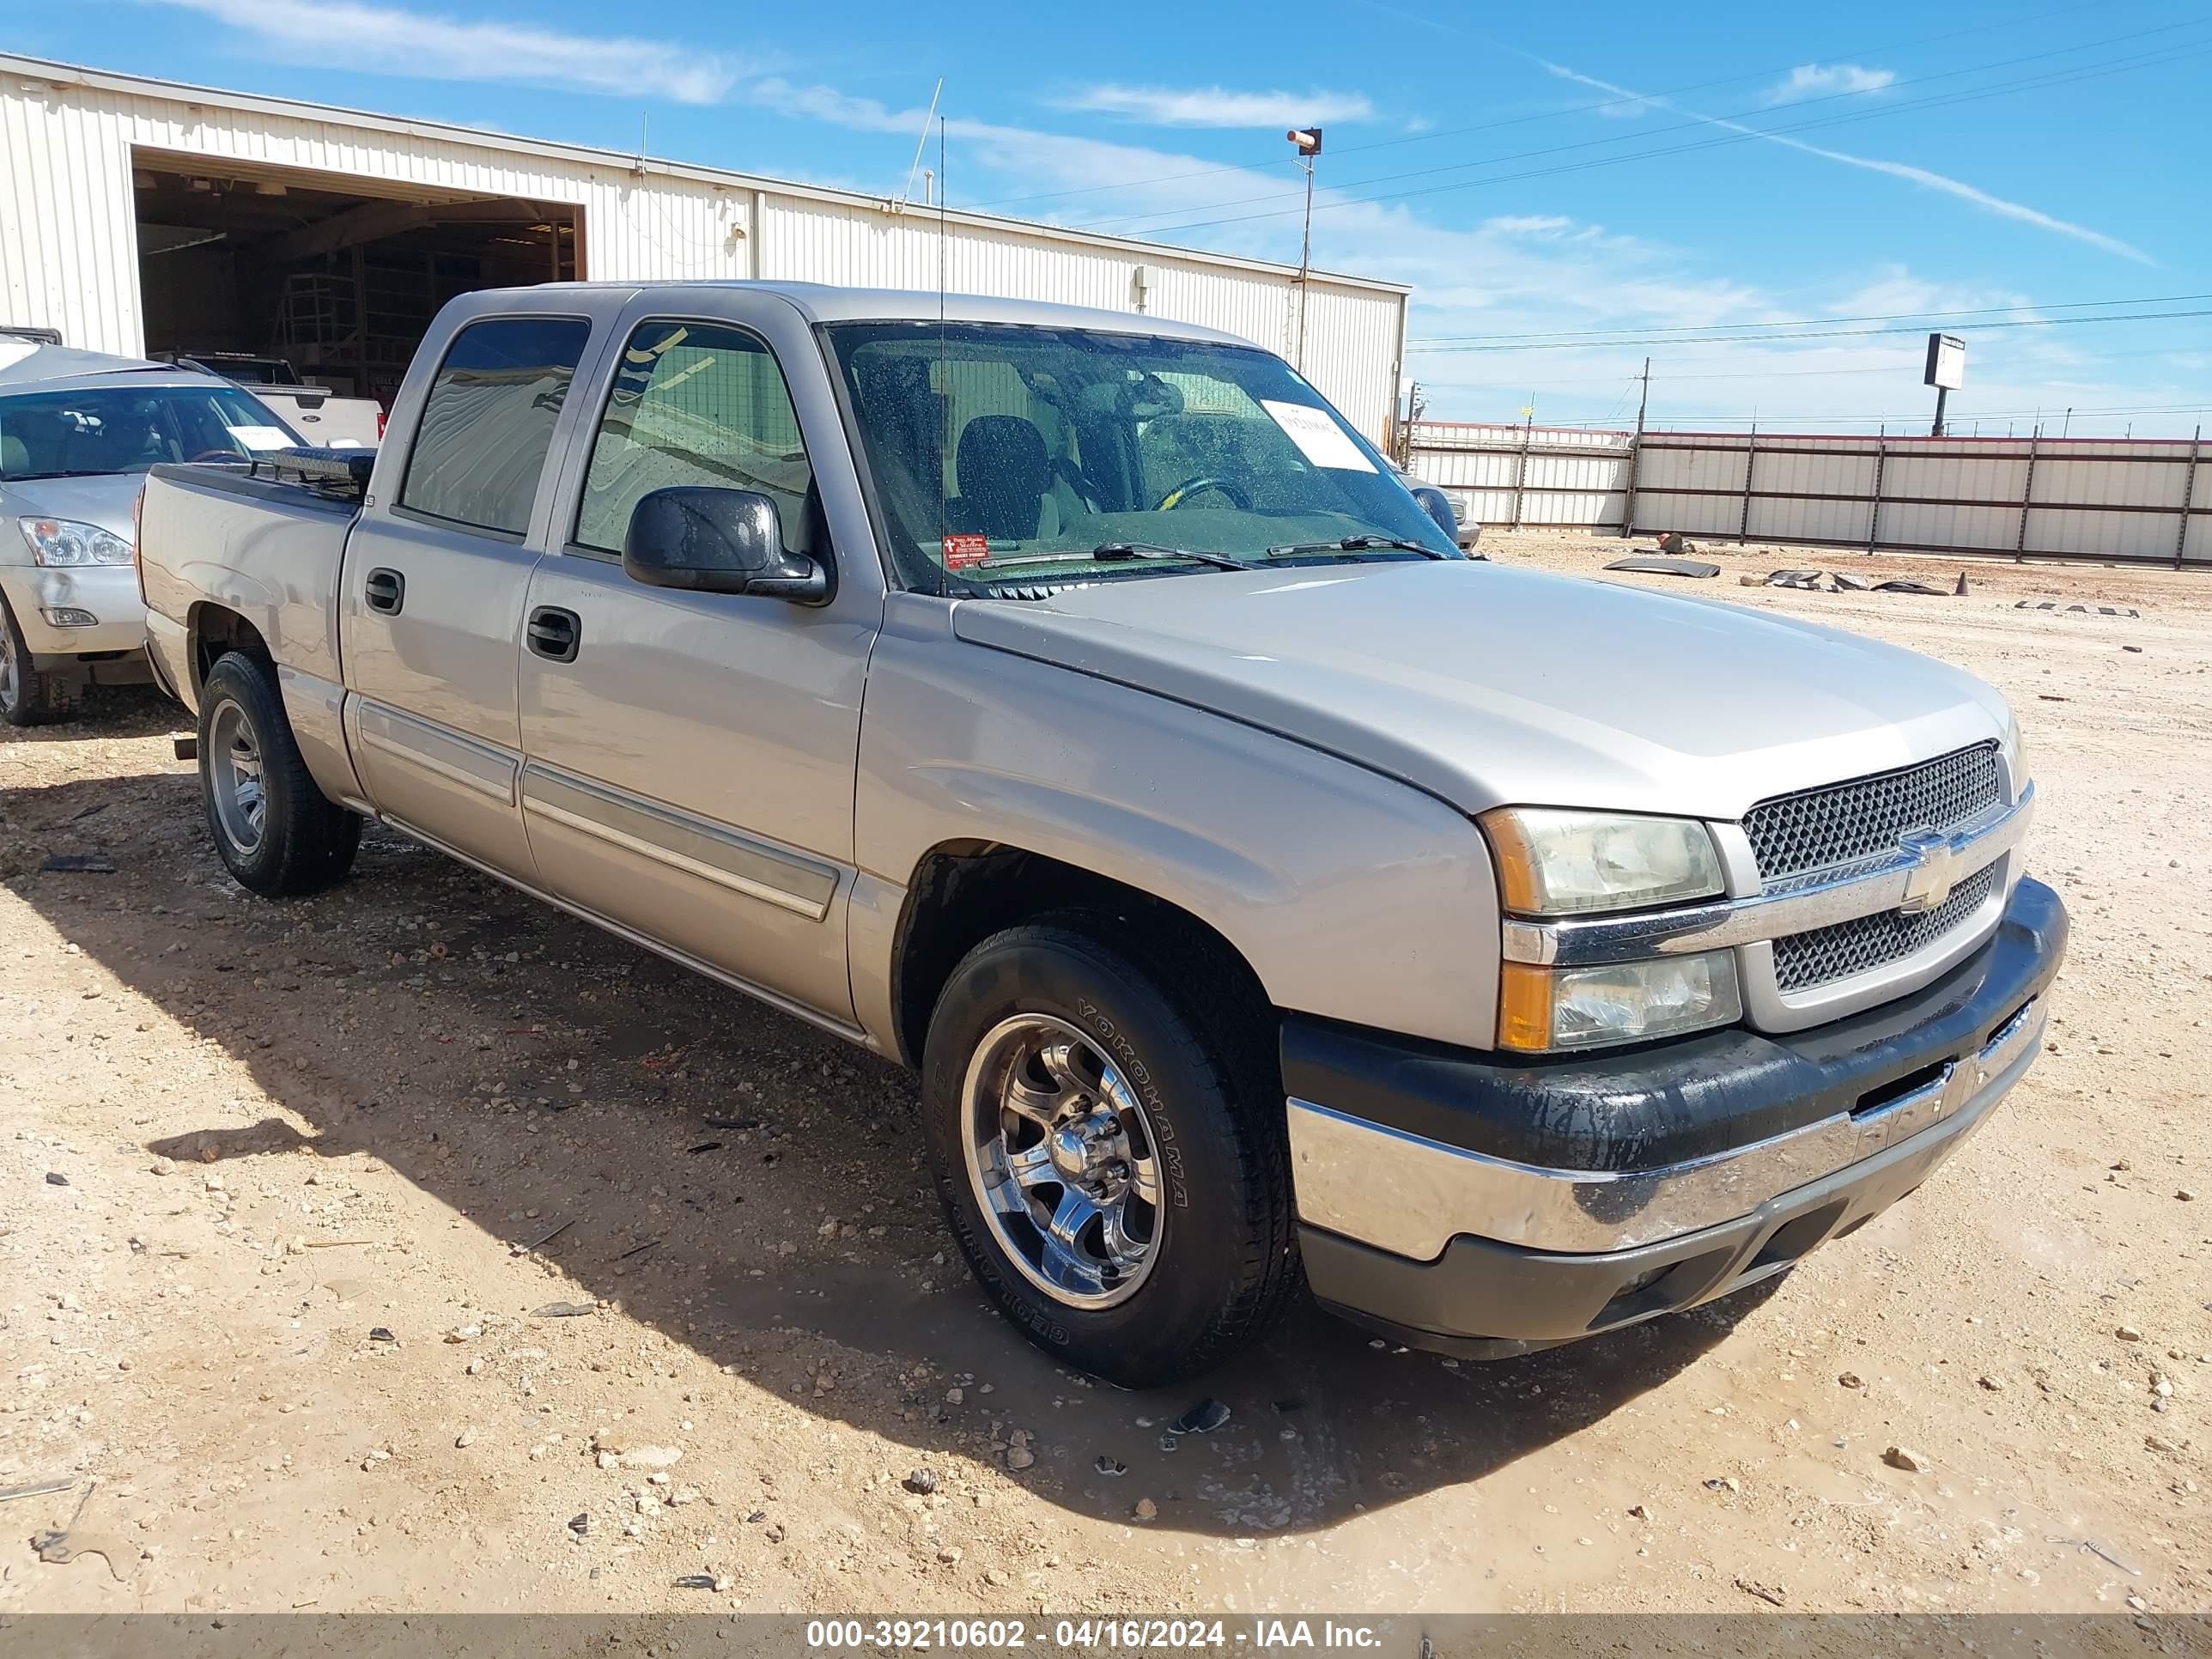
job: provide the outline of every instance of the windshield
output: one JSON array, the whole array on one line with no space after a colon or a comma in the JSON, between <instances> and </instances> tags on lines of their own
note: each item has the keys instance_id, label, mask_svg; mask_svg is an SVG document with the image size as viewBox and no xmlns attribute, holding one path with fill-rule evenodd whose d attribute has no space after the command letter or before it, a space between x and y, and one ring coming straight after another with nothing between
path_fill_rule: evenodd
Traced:
<instances>
[{"instance_id":1,"label":"windshield","mask_svg":"<svg viewBox=\"0 0 2212 1659\"><path fill-rule=\"evenodd\" d=\"M1192 561L1101 565L1097 548L1177 549L1243 560L1459 557L1455 549L1368 443L1282 360L1257 349L1085 330L962 324L872 323L834 325L826 330L846 384L886 529L907 581L931 592L969 592L1010 580L1029 583L1210 568ZM1416 546L1337 548L1337 542L1364 538Z\"/></svg>"},{"instance_id":2,"label":"windshield","mask_svg":"<svg viewBox=\"0 0 2212 1659\"><path fill-rule=\"evenodd\" d=\"M303 442L281 419L250 395L228 383L157 386L106 386L0 396L0 482L49 477L142 473L158 462L241 459L260 451L297 447Z\"/></svg>"}]
</instances>

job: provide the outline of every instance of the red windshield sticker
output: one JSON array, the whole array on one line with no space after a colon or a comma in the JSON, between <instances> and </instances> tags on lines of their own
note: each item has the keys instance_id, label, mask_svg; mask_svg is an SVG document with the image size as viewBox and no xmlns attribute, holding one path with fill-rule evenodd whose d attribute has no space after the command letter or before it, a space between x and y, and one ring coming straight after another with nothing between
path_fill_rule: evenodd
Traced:
<instances>
[{"instance_id":1,"label":"red windshield sticker","mask_svg":"<svg viewBox=\"0 0 2212 1659\"><path fill-rule=\"evenodd\" d=\"M946 534L942 538L943 563L948 569L957 569L981 563L988 556L988 538L981 534Z\"/></svg>"}]
</instances>

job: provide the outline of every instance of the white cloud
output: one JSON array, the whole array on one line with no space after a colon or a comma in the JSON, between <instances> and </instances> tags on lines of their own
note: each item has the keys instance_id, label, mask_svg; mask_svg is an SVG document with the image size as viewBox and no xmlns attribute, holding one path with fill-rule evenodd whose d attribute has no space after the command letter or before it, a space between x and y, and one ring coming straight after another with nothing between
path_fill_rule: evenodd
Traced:
<instances>
[{"instance_id":1,"label":"white cloud","mask_svg":"<svg viewBox=\"0 0 2212 1659\"><path fill-rule=\"evenodd\" d=\"M1439 223L1408 203L1361 201L1324 185L1316 192L1315 258L1317 268L1358 270L1414 284L1414 336L1524 334L1555 337L1567 331L1692 331L1815 314L1862 315L2019 304L2014 290L1931 284L1894 267L1860 275L1826 291L1778 294L1713 270L1706 258L1548 210L1542 201L1461 228ZM349 0L150 0L185 7L251 31L275 57L420 76L514 82L736 104L884 139L839 157L861 173L878 147L885 176L864 188L897 188L927 112L775 76L768 63L715 57L670 43L454 21ZM1633 419L1635 376L1646 350L1654 353L1652 418L1879 418L1921 410L1917 337L1879 337L1796 343L1737 342L1499 353L1453 352L1417 341L1410 358L1439 418L1510 418L1533 394L1541 419ZM1211 218L1224 198L1300 194L1284 168L1234 168L1178 151L954 116L954 201L1030 214L1060 208L1070 221L1117 215L1105 226ZM1973 378L1965 411L2185 402L2202 393L2100 369L2098 331L2021 330L1975 335ZM1194 228L1177 239L1251 257L1295 262L1299 222L1296 215ZM1991 207L2105 246L2112 240L1990 198ZM1772 139L1850 166L1921 172ZM1565 71L1553 71L1639 105L1665 105ZM2160 362L2160 376L2192 367ZM1291 120L1321 118L1308 104ZM1929 188L1972 191L1947 179Z\"/></svg>"},{"instance_id":2,"label":"white cloud","mask_svg":"<svg viewBox=\"0 0 2212 1659\"><path fill-rule=\"evenodd\" d=\"M1359 94L1326 91L1238 90L1221 87L1182 88L1103 83L1087 87L1051 101L1054 106L1072 111L1102 113L1156 126L1224 128L1288 128L1308 124L1365 121L1375 114L1370 100Z\"/></svg>"},{"instance_id":3,"label":"white cloud","mask_svg":"<svg viewBox=\"0 0 2212 1659\"><path fill-rule=\"evenodd\" d=\"M1541 66L1558 77L1620 97L1641 98L1699 122L1843 165L1897 178L1973 204L1992 213L2094 246L2138 263L2154 265L2157 262L2141 250L2119 239L1981 190L1965 182L1916 165L1868 157L1823 147L1723 118L1705 115L1539 58Z\"/></svg>"},{"instance_id":4,"label":"white cloud","mask_svg":"<svg viewBox=\"0 0 2212 1659\"><path fill-rule=\"evenodd\" d=\"M1886 70L1871 70L1855 64L1808 64L1797 65L1786 78L1770 88L1765 97L1768 102L1781 103L1826 95L1866 94L1881 91L1895 82L1895 72Z\"/></svg>"},{"instance_id":5,"label":"white cloud","mask_svg":"<svg viewBox=\"0 0 2212 1659\"><path fill-rule=\"evenodd\" d=\"M511 82L647 100L701 104L717 102L728 94L744 72L766 65L743 64L684 43L620 36L593 36L491 21L469 21L346 0L145 0L193 11L251 35L285 61L438 79Z\"/></svg>"}]
</instances>

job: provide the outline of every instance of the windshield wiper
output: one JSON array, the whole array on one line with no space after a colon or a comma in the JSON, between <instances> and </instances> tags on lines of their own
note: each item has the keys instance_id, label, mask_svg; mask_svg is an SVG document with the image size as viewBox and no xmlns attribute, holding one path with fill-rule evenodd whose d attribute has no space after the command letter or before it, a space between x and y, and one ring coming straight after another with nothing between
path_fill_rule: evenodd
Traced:
<instances>
[{"instance_id":1,"label":"windshield wiper","mask_svg":"<svg viewBox=\"0 0 2212 1659\"><path fill-rule=\"evenodd\" d=\"M994 556L980 561L973 568L987 569L1079 562L1172 561L1193 561L1224 569L1249 571L1258 567L1223 554L1143 542L1110 541L1086 551L1075 550Z\"/></svg>"},{"instance_id":2,"label":"windshield wiper","mask_svg":"<svg viewBox=\"0 0 2212 1659\"><path fill-rule=\"evenodd\" d=\"M5 475L5 482L21 482L86 477L121 476L107 469L75 469L11 473Z\"/></svg>"},{"instance_id":3,"label":"windshield wiper","mask_svg":"<svg viewBox=\"0 0 2212 1659\"><path fill-rule=\"evenodd\" d=\"M1272 546L1266 550L1267 557L1328 552L1398 550L1418 552L1432 560L1445 560L1449 556L1417 540L1368 534L1360 534L1332 540L1322 540Z\"/></svg>"}]
</instances>

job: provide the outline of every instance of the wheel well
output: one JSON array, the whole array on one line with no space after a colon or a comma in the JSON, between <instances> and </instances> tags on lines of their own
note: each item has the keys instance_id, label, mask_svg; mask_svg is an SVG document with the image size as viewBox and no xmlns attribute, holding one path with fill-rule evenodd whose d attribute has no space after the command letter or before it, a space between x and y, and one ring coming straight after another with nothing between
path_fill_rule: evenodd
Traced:
<instances>
[{"instance_id":1,"label":"wheel well","mask_svg":"<svg viewBox=\"0 0 2212 1659\"><path fill-rule=\"evenodd\" d=\"M220 605L204 602L193 605L187 620L192 686L196 697L215 663L229 652L240 651L266 667L273 667L273 656L257 628L243 616Z\"/></svg>"},{"instance_id":2,"label":"wheel well","mask_svg":"<svg viewBox=\"0 0 2212 1659\"><path fill-rule=\"evenodd\" d=\"M1146 959L1198 956L1217 984L1208 1003L1232 1010L1252 1037L1272 1026L1273 1006L1255 971L1227 939L1194 914L1130 885L1049 857L994 843L962 842L936 848L921 861L910 886L894 953L892 997L899 1051L908 1064L918 1066L933 1010L952 971L972 948L999 931L1048 915L1082 910L1111 921L1115 931L1103 941ZM1274 1046L1270 1034L1263 1046L1271 1054Z\"/></svg>"}]
</instances>

